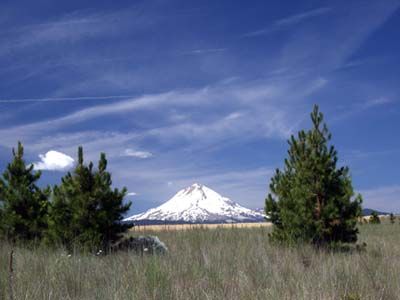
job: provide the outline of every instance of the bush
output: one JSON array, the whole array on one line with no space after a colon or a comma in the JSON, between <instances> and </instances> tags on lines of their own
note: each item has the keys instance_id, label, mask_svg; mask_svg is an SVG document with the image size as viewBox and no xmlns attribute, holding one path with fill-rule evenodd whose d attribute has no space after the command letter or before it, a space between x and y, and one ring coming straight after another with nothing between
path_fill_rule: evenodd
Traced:
<instances>
[{"instance_id":1,"label":"bush","mask_svg":"<svg viewBox=\"0 0 400 300\"><path fill-rule=\"evenodd\" d=\"M374 224L380 224L381 222L381 221L379 217L377 212L375 211L374 210L371 214L370 218L369 223Z\"/></svg>"},{"instance_id":2,"label":"bush","mask_svg":"<svg viewBox=\"0 0 400 300\"><path fill-rule=\"evenodd\" d=\"M389 220L390 218L390 223L393 224L395 223L396 217L396 215L395 217L393 213L390 213Z\"/></svg>"}]
</instances>

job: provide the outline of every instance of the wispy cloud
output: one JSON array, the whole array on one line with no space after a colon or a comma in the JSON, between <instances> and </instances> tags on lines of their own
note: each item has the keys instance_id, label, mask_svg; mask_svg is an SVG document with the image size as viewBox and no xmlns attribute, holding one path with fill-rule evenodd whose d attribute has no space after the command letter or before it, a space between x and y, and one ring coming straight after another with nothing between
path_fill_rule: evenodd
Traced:
<instances>
[{"instance_id":1,"label":"wispy cloud","mask_svg":"<svg viewBox=\"0 0 400 300\"><path fill-rule=\"evenodd\" d=\"M366 101L362 104L362 108L367 109L374 107L383 105L393 103L394 101L395 100L385 97L380 97L372 99Z\"/></svg>"},{"instance_id":2,"label":"wispy cloud","mask_svg":"<svg viewBox=\"0 0 400 300\"><path fill-rule=\"evenodd\" d=\"M78 145L83 145L85 156L85 160L97 160L100 152L106 152L108 157L114 159L121 157L121 153L129 146L135 145L135 141L139 135L138 133L126 133L107 131L83 131L67 133L61 133L39 136L35 135L32 131L18 133L19 138L24 141L30 152L42 152L49 148L56 148L65 153L76 153ZM10 146L14 143L11 136L10 139Z\"/></svg>"},{"instance_id":3,"label":"wispy cloud","mask_svg":"<svg viewBox=\"0 0 400 300\"><path fill-rule=\"evenodd\" d=\"M389 149L378 151L372 151L362 150L356 149L358 150L344 151L343 153L342 160L346 162L351 162L359 160L367 160L376 159L383 156L392 156L397 155L400 153L400 149Z\"/></svg>"},{"instance_id":4,"label":"wispy cloud","mask_svg":"<svg viewBox=\"0 0 400 300\"><path fill-rule=\"evenodd\" d=\"M332 8L328 7L322 7L320 8L319 8L301 13L281 19L275 22L274 25L277 26L282 26L295 25L304 20L307 19L314 17L323 15L328 13L332 11Z\"/></svg>"},{"instance_id":5,"label":"wispy cloud","mask_svg":"<svg viewBox=\"0 0 400 300\"><path fill-rule=\"evenodd\" d=\"M137 9L127 9L122 11L116 11L109 13L95 12L86 10L74 12L55 19L14 28L3 32L4 39L7 39L7 43L3 43L0 49L0 56L12 53L16 51L28 49L34 47L42 47L46 52L46 46L60 44L71 44L96 38L122 35L129 31L130 35L134 32L139 32L152 26L157 22L157 18L146 16Z\"/></svg>"},{"instance_id":6,"label":"wispy cloud","mask_svg":"<svg viewBox=\"0 0 400 300\"><path fill-rule=\"evenodd\" d=\"M184 52L181 54L188 55L199 55L203 54L218 53L223 52L227 50L227 48L208 48L204 49L196 49L185 52Z\"/></svg>"},{"instance_id":7,"label":"wispy cloud","mask_svg":"<svg viewBox=\"0 0 400 300\"><path fill-rule=\"evenodd\" d=\"M222 137L241 136L245 133L249 136L259 135L267 137L273 137L286 138L291 132L296 121L290 113L295 111L295 106L292 102L289 107L289 102L292 98L290 91L295 92L299 102L323 86L325 82L318 79L304 84L300 90L290 82L278 84L274 82L257 82L252 84L240 85L232 84L229 88L225 85L188 90L179 90L163 93L143 96L121 101L111 104L96 105L73 112L59 118L36 122L19 126L0 129L3 137L0 143L14 144L15 135L25 141L38 132L45 136L62 128L104 116L110 116L123 113L142 111L147 111L155 116L165 115L165 111L173 110L179 114L197 111L210 111L199 118L193 118L186 120L181 120L177 125L172 118L170 123L156 124L151 128L140 132L140 135L160 136L160 138L183 137L199 138L204 141L217 141ZM212 110L222 109L226 111L224 115L212 113ZM35 143L39 140L36 136Z\"/></svg>"},{"instance_id":8,"label":"wispy cloud","mask_svg":"<svg viewBox=\"0 0 400 300\"><path fill-rule=\"evenodd\" d=\"M73 42L85 38L93 37L98 34L103 34L107 28L99 16L74 16L69 15L57 21L31 25L13 29L13 31L8 33L12 38L9 38L8 43L4 44L0 49L0 55L3 55L19 49L62 41L67 42Z\"/></svg>"},{"instance_id":9,"label":"wispy cloud","mask_svg":"<svg viewBox=\"0 0 400 300\"><path fill-rule=\"evenodd\" d=\"M73 101L77 101L82 102L80 101L105 100L117 100L135 97L131 95L113 95L111 96L92 96L70 97L58 97L36 98L31 98L9 99L0 99L0 103L16 103L37 102L52 102Z\"/></svg>"},{"instance_id":10,"label":"wispy cloud","mask_svg":"<svg viewBox=\"0 0 400 300\"><path fill-rule=\"evenodd\" d=\"M362 113L368 111L372 109L376 109L383 106L394 104L396 101L392 98L382 96L380 97L374 98L362 101L352 103L346 107L341 111L340 112L335 114L335 116L331 118L333 122L337 122L346 118L348 118L354 115Z\"/></svg>"},{"instance_id":11,"label":"wispy cloud","mask_svg":"<svg viewBox=\"0 0 400 300\"><path fill-rule=\"evenodd\" d=\"M149 158L153 156L154 155L150 152L146 151L139 151L131 149L126 149L124 152L124 156L133 157L143 159Z\"/></svg>"},{"instance_id":12,"label":"wispy cloud","mask_svg":"<svg viewBox=\"0 0 400 300\"><path fill-rule=\"evenodd\" d=\"M271 26L261 29L244 34L243 37L254 37L271 33L282 29L291 26L298 24L308 19L320 16L328 13L333 10L329 7L323 7L308 11L277 20Z\"/></svg>"}]
</instances>

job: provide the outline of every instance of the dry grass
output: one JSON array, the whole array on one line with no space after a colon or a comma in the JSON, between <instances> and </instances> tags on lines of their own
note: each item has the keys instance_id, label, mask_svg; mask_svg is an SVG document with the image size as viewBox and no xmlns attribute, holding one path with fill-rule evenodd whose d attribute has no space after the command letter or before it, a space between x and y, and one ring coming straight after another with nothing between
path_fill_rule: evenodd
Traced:
<instances>
[{"instance_id":1,"label":"dry grass","mask_svg":"<svg viewBox=\"0 0 400 300\"><path fill-rule=\"evenodd\" d=\"M224 229L241 228L254 228L269 227L273 225L269 222L261 222L257 223L253 222L254 223L243 223L221 224L177 224L169 225L171 224L159 225L148 225L136 226L131 229L132 232L150 232L171 231L175 231L199 229L219 229L226 228Z\"/></svg>"},{"instance_id":2,"label":"dry grass","mask_svg":"<svg viewBox=\"0 0 400 300\"><path fill-rule=\"evenodd\" d=\"M45 249L37 249L33 251L22 248L15 248L13 286L15 299L164 299L340 299L400 299L400 228L398 224L366 225L361 226L360 242L368 243L367 252L353 253L329 253L315 250L310 247L284 248L271 245L266 238L270 228L220 228L213 230L206 228L181 231L162 231L157 234L168 245L170 252L167 256L141 257L126 252L101 258L88 255L75 255L69 258L63 250L53 251ZM0 246L0 299L8 299L8 277L10 246L3 242Z\"/></svg>"}]
</instances>

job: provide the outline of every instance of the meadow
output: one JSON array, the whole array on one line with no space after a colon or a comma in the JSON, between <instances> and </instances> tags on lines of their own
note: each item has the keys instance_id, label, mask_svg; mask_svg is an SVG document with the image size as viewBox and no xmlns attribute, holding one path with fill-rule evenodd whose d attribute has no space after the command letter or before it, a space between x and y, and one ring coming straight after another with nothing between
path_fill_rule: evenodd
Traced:
<instances>
[{"instance_id":1,"label":"meadow","mask_svg":"<svg viewBox=\"0 0 400 300\"><path fill-rule=\"evenodd\" d=\"M222 229L245 228L252 228L269 227L273 224L269 222L252 222L250 223L233 223L227 224L229 223L215 224L176 224L154 225L150 225L136 226L131 229L131 232L143 233L145 234L151 232L156 233L162 231L179 231L183 230L204 229Z\"/></svg>"},{"instance_id":2,"label":"meadow","mask_svg":"<svg viewBox=\"0 0 400 300\"><path fill-rule=\"evenodd\" d=\"M316 250L309 246L290 248L271 245L268 240L267 235L271 228L265 227L193 228L189 230L164 230L154 233L169 247L169 254L162 256L142 256L129 253L119 253L102 257L78 254L70 256L63 250L50 250L42 247L32 250L19 247L15 249L12 275L9 270L9 259L11 246L3 241L0 246L0 299L139 299L340 299L352 300L361 299L400 299L400 225L386 223L379 225L360 225L359 243L367 243L366 251L346 252L331 252Z\"/></svg>"}]
</instances>

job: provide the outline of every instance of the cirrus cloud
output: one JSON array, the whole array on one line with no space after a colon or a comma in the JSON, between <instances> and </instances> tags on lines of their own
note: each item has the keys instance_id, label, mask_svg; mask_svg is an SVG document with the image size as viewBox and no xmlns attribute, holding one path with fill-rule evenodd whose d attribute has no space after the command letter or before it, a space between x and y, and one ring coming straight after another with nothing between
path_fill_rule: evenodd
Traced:
<instances>
[{"instance_id":1,"label":"cirrus cloud","mask_svg":"<svg viewBox=\"0 0 400 300\"><path fill-rule=\"evenodd\" d=\"M150 152L146 151L137 151L130 149L126 149L124 152L124 156L136 157L137 158L144 159L152 157L154 155Z\"/></svg>"}]
</instances>

